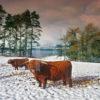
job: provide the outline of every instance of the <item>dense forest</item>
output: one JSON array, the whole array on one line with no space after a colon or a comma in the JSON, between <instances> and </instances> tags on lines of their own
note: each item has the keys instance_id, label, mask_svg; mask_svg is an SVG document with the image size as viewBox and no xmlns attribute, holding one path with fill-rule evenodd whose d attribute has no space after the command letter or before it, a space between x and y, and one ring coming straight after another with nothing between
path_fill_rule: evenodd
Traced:
<instances>
[{"instance_id":1,"label":"dense forest","mask_svg":"<svg viewBox=\"0 0 100 100\"><path fill-rule=\"evenodd\" d=\"M40 18L36 11L31 11L27 10L22 13L13 15L8 13L9 12L6 12L2 6L1 4L0 6L0 54L4 56L28 56L32 57L32 49L34 46L38 46L39 45L38 40L40 39L41 33L41 28L40 24L39 19Z\"/></svg>"},{"instance_id":2,"label":"dense forest","mask_svg":"<svg viewBox=\"0 0 100 100\"><path fill-rule=\"evenodd\" d=\"M5 11L1 4L0 7L0 55L7 56L25 56L32 57L32 51L35 46L39 46L39 42L38 42L40 38L42 30L40 24L39 20L40 18L39 14L35 11L33 11L27 10L19 14L12 15ZM74 28L69 28L69 30L67 30L66 34L62 36L60 40L63 43L60 45L58 45L58 47L61 51L61 55L64 55L66 58L66 56L73 60L88 61L100 61L100 28L91 23L90 23L82 28L78 27Z\"/></svg>"},{"instance_id":3,"label":"dense forest","mask_svg":"<svg viewBox=\"0 0 100 100\"><path fill-rule=\"evenodd\" d=\"M65 33L67 34L63 35L61 39L59 40L61 40L63 45L62 48L62 53L63 55L67 55L70 59L74 60L85 61L91 61L100 62L100 31L99 27L96 26L92 23L87 24L84 28L80 29L79 27L73 28L69 28L69 30Z\"/></svg>"}]
</instances>

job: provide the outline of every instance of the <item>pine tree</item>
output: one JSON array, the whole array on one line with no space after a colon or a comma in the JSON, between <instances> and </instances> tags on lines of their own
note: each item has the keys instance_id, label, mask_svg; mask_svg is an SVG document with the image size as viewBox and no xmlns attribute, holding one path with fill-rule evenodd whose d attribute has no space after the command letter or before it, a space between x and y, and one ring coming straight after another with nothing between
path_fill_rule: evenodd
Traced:
<instances>
[{"instance_id":1,"label":"pine tree","mask_svg":"<svg viewBox=\"0 0 100 100\"><path fill-rule=\"evenodd\" d=\"M30 12L31 11L27 10L23 13L22 14L22 18L24 25L25 29L25 33L24 36L25 34L24 38L25 36L24 40L24 44L25 42L24 47L25 48L24 51L25 51L24 54L25 55L27 56L27 52L28 52L27 48L28 40L29 30L31 27L31 21Z\"/></svg>"},{"instance_id":2,"label":"pine tree","mask_svg":"<svg viewBox=\"0 0 100 100\"><path fill-rule=\"evenodd\" d=\"M36 46L36 45L39 45L38 41L40 36L42 35L40 33L41 32L40 22L39 22L39 19L40 17L39 17L39 14L36 13L36 11L34 11L31 13L31 33L30 33L30 57L32 57L32 50L34 45ZM34 44L34 45L33 44Z\"/></svg>"},{"instance_id":3,"label":"pine tree","mask_svg":"<svg viewBox=\"0 0 100 100\"><path fill-rule=\"evenodd\" d=\"M2 55L4 55L5 43L5 34L3 26L4 24L4 20L6 13L6 12L3 8L1 4L0 7L0 38L1 42L0 47Z\"/></svg>"},{"instance_id":4,"label":"pine tree","mask_svg":"<svg viewBox=\"0 0 100 100\"><path fill-rule=\"evenodd\" d=\"M3 56L4 52L6 54L8 51L9 50L10 55L14 55L13 54L17 56L27 56L28 53L29 54L28 56L32 57L32 52L33 46L39 45L38 41L40 37L41 33L40 35L41 29L39 19L39 14L36 13L36 11L31 12L28 10L27 10L20 14L12 15L7 13L4 11L2 6L0 4L0 48ZM6 13L6 15L4 19L3 18L3 17L5 13ZM28 50L30 50L29 53L28 52ZM5 22L2 21L5 20ZM6 51L6 52L3 51L7 50Z\"/></svg>"}]
</instances>

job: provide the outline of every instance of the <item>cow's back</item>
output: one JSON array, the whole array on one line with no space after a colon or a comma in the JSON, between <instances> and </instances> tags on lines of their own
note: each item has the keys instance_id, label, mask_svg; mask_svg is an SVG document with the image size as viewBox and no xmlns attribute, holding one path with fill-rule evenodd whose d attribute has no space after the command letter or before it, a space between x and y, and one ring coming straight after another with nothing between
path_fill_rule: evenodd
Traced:
<instances>
[{"instance_id":1,"label":"cow's back","mask_svg":"<svg viewBox=\"0 0 100 100\"><path fill-rule=\"evenodd\" d=\"M13 66L17 66L21 67L21 65L25 62L29 60L27 59L13 59L13 62L11 63Z\"/></svg>"},{"instance_id":2,"label":"cow's back","mask_svg":"<svg viewBox=\"0 0 100 100\"><path fill-rule=\"evenodd\" d=\"M62 78L63 76L70 77L71 77L71 74L72 66L70 61L55 61L53 62L48 62L49 67L50 65L50 69L51 73L50 71L51 75L51 80L58 80Z\"/></svg>"},{"instance_id":3,"label":"cow's back","mask_svg":"<svg viewBox=\"0 0 100 100\"><path fill-rule=\"evenodd\" d=\"M69 61L55 61L53 62L48 62L48 64L54 67L56 67L62 72L66 71L67 69L72 68L71 62Z\"/></svg>"}]
</instances>

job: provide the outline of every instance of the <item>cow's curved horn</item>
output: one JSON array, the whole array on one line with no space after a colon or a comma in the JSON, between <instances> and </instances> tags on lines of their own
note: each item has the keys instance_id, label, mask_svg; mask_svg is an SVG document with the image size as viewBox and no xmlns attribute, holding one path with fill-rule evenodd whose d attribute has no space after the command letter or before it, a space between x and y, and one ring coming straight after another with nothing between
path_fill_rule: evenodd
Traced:
<instances>
[{"instance_id":1,"label":"cow's curved horn","mask_svg":"<svg viewBox=\"0 0 100 100\"><path fill-rule=\"evenodd\" d=\"M41 63L45 64L49 64L47 62L43 61L41 61Z\"/></svg>"}]
</instances>

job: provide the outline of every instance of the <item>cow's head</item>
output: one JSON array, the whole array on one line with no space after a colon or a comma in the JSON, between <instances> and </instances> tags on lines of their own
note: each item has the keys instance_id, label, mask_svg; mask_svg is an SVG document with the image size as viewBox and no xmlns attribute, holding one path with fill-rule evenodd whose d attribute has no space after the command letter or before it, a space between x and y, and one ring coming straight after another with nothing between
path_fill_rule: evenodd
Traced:
<instances>
[{"instance_id":1,"label":"cow's head","mask_svg":"<svg viewBox=\"0 0 100 100\"><path fill-rule=\"evenodd\" d=\"M14 62L13 59L9 59L8 62L8 64L12 64Z\"/></svg>"}]
</instances>

